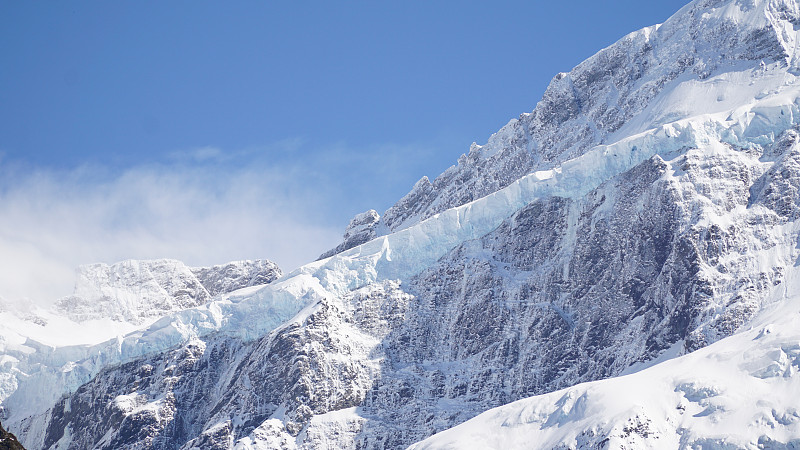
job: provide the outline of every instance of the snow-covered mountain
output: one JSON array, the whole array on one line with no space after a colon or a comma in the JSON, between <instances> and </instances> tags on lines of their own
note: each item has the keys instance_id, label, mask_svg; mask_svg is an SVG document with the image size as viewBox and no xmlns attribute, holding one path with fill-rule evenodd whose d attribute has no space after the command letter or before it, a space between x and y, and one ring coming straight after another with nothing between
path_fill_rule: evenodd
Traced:
<instances>
[{"instance_id":1,"label":"snow-covered mountain","mask_svg":"<svg viewBox=\"0 0 800 450\"><path fill-rule=\"evenodd\" d=\"M476 430L475 445L538 442L545 447L652 445L702 447L793 445L800 437L792 400L800 390L796 361L796 283L800 243L800 6L796 0L694 0L663 24L632 33L552 81L535 110L512 121L432 182L425 178L381 217L373 210L353 218L342 244L327 256L266 285L222 294L203 304L174 312L123 336L91 346L29 346L27 371L3 403L5 424L30 448L402 448L478 416L474 421L418 445L443 447L460 444L465 427ZM195 286L177 275L157 284L174 299ZM730 426L747 428L730 440L722 440L730 419Z\"/></svg>"},{"instance_id":2,"label":"snow-covered mountain","mask_svg":"<svg viewBox=\"0 0 800 450\"><path fill-rule=\"evenodd\" d=\"M665 23L634 32L580 64L569 72L555 75L535 110L512 120L483 145L476 144L451 167L432 181L424 176L409 193L384 213L371 229L376 236L409 226L444 210L464 204L493 192L534 171L553 168L597 145L611 143L661 125L704 114L733 110L785 82L761 76L751 77L746 69L766 69L766 63L783 62L780 71L795 75L798 63L795 47L796 5L792 0L770 1L745 0L737 2L693 1ZM345 247L363 243L345 236Z\"/></svg>"},{"instance_id":3,"label":"snow-covered mountain","mask_svg":"<svg viewBox=\"0 0 800 450\"><path fill-rule=\"evenodd\" d=\"M111 265L101 264L82 266L77 270L75 287L73 295L60 299L55 306L56 311L77 322L104 318L140 324L149 318L158 318L172 312L205 304L217 295L246 287L266 284L280 277L281 272L277 265L268 260L240 261L209 267L191 268L176 260L129 260Z\"/></svg>"},{"instance_id":4,"label":"snow-covered mountain","mask_svg":"<svg viewBox=\"0 0 800 450\"><path fill-rule=\"evenodd\" d=\"M97 264L79 267L76 272L76 281L73 295L58 300L52 308L45 308L32 305L0 303L0 398L3 412L13 400L5 400L21 388L18 411L27 412L52 403L64 392L75 388L90 378L108 362L103 355L103 349L117 346L124 336L169 314L208 303L212 298L244 288L270 283L281 276L281 269L269 260L238 261L216 266L191 268L178 260L129 260L111 265Z\"/></svg>"}]
</instances>

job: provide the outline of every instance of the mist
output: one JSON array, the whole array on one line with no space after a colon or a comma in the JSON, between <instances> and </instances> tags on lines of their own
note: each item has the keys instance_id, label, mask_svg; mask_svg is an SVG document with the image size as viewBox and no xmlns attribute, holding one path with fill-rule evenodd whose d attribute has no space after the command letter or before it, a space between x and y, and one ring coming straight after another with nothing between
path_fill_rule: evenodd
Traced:
<instances>
[{"instance_id":1,"label":"mist","mask_svg":"<svg viewBox=\"0 0 800 450\"><path fill-rule=\"evenodd\" d=\"M276 262L285 272L313 260L322 252L335 245L340 237L342 224L326 216L326 196L315 191L315 186L301 180L296 168L270 168L258 163L243 167L220 164L211 148L193 153L203 160L166 164L145 165L116 170L101 166L84 166L67 170L49 169L27 169L5 165L0 168L0 255L0 297L7 301L46 305L72 292L75 268L81 264L100 262L111 263L126 259L174 258L193 266L220 264L232 260L265 258Z\"/></svg>"}]
</instances>

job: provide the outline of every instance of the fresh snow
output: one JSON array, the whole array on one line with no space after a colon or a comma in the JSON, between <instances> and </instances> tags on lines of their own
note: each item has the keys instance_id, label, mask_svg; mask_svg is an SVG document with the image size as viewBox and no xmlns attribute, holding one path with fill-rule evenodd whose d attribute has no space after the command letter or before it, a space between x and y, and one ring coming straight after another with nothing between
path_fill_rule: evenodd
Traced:
<instances>
[{"instance_id":1,"label":"fresh snow","mask_svg":"<svg viewBox=\"0 0 800 450\"><path fill-rule=\"evenodd\" d=\"M213 292L245 285L241 292L246 293L258 288L249 284L269 282L281 274L276 264L265 260L232 262L224 265L199 268L191 268L176 260L161 259L148 261L130 260L111 265L97 264L81 266L76 270L76 283L73 295L61 299L49 308L19 303L0 303L0 400L5 410L16 401L21 405L10 409L21 414L26 414L52 402L63 392L70 391L86 381L89 374L94 374L107 364L119 362L127 350L124 346L126 336L135 335L152 326L165 315L211 301ZM157 332L149 334L150 339L157 342L160 336ZM55 383L56 390L41 388L48 383ZM15 397L7 399L19 389Z\"/></svg>"}]
</instances>

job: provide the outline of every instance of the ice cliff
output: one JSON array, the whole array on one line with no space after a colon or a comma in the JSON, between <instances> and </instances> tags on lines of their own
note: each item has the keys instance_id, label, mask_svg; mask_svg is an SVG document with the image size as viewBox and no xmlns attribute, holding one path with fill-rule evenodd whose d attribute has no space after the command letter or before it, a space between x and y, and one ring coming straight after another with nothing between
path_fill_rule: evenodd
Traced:
<instances>
[{"instance_id":1,"label":"ice cliff","mask_svg":"<svg viewBox=\"0 0 800 450\"><path fill-rule=\"evenodd\" d=\"M215 266L190 268L180 261L163 259L159 260L128 260L111 265L97 264L82 266L76 270L76 281L73 294L58 300L51 308L0 304L0 401L5 412L9 402L5 400L21 386L19 411L30 411L55 400L63 392L83 383L109 361L103 356L104 349L113 348L122 336L144 326L148 326L166 315L206 304L215 297L243 288L267 284L281 277L281 271L275 263L267 260L237 261ZM124 356L116 354L117 361Z\"/></svg>"}]
</instances>

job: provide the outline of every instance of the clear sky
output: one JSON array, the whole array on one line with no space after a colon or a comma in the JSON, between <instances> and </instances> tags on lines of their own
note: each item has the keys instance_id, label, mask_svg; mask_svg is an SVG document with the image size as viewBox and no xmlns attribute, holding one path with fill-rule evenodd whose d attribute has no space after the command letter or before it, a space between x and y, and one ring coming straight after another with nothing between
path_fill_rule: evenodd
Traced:
<instances>
[{"instance_id":1,"label":"clear sky","mask_svg":"<svg viewBox=\"0 0 800 450\"><path fill-rule=\"evenodd\" d=\"M334 245L351 215L372 208L382 212L403 195L423 175L434 177L456 161L473 141L481 143L510 119L533 109L552 76L571 67L629 32L663 21L685 4L681 1L525 1L466 2L444 1L368 2L240 1L233 2L167 1L0 2L0 297L40 299L69 293L74 264L134 258L175 257L197 265L247 258L269 257L290 270Z\"/></svg>"}]
</instances>

